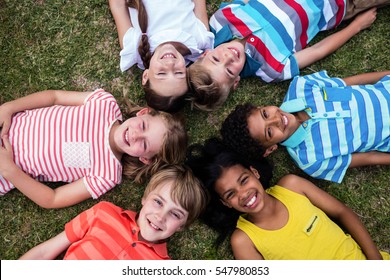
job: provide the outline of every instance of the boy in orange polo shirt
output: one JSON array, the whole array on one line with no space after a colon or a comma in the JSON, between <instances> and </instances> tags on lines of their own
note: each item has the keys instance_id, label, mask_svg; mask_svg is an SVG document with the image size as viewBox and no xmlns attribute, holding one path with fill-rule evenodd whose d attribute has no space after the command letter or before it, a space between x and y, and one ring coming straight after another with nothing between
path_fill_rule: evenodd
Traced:
<instances>
[{"instance_id":1,"label":"boy in orange polo shirt","mask_svg":"<svg viewBox=\"0 0 390 280\"><path fill-rule=\"evenodd\" d=\"M205 207L206 197L201 184L187 167L181 166L169 166L154 174L144 192L142 200L142 207L139 213L123 209L108 202L101 202L82 213L65 225L65 230L56 236L36 246L23 255L20 259L54 259L67 248L64 259L119 259L123 260L136 259L161 260L170 258L167 253L167 245L166 240L176 232L181 230L190 225L199 215Z\"/></svg>"}]
</instances>

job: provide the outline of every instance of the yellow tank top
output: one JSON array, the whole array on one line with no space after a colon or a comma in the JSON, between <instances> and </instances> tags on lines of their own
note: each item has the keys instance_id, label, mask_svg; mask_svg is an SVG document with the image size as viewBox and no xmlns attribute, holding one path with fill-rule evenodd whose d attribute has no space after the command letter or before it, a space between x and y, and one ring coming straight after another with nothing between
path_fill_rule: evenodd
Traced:
<instances>
[{"instance_id":1,"label":"yellow tank top","mask_svg":"<svg viewBox=\"0 0 390 280\"><path fill-rule=\"evenodd\" d=\"M268 194L273 196L284 204L288 210L289 216L287 224L283 227L277 230L266 230L262 229L245 219L245 215L242 215L237 222L237 228L245 232L250 238L258 250L266 260L301 259L315 260L324 259L328 260L335 259L367 259L358 245L349 234L345 234L342 229L327 216L323 211L312 204L307 197L294 192L280 186L275 186L266 190ZM383 257L389 259L390 255L386 253L381 252Z\"/></svg>"}]
</instances>

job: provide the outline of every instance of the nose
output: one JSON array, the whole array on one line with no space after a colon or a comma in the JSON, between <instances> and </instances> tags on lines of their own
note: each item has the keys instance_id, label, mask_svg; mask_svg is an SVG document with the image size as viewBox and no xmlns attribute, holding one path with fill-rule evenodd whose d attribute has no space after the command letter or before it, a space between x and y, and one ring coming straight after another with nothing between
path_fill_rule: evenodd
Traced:
<instances>
[{"instance_id":1,"label":"nose","mask_svg":"<svg viewBox=\"0 0 390 280\"><path fill-rule=\"evenodd\" d=\"M161 210L159 212L158 210L155 214L155 217L158 222L163 222L167 219L166 218L167 213L165 211Z\"/></svg>"},{"instance_id":2,"label":"nose","mask_svg":"<svg viewBox=\"0 0 390 280\"><path fill-rule=\"evenodd\" d=\"M282 121L280 116L276 114L271 115L273 116L268 117L268 126L271 126L282 127Z\"/></svg>"}]
</instances>

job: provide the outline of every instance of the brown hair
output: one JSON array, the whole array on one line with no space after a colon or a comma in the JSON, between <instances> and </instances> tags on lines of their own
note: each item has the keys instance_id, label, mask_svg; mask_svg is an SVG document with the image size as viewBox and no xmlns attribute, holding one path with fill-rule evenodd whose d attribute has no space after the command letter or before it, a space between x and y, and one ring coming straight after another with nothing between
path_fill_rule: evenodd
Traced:
<instances>
[{"instance_id":1,"label":"brown hair","mask_svg":"<svg viewBox=\"0 0 390 280\"><path fill-rule=\"evenodd\" d=\"M191 93L189 99L195 107L201 110L207 111L211 111L216 109L224 103L233 87L229 87L226 85L221 85L214 81L211 74L206 68L202 66L200 62L204 59L199 57L198 60L194 63L188 67L187 76L187 80Z\"/></svg>"},{"instance_id":2,"label":"brown hair","mask_svg":"<svg viewBox=\"0 0 390 280\"><path fill-rule=\"evenodd\" d=\"M162 142L160 152L151 159L153 163L145 164L140 161L138 157L134 157L124 153L122 157L123 170L123 174L138 183L142 183L145 179L159 170L164 164L178 164L183 162L185 158L188 141L188 137L182 120L177 117L165 112L155 110L150 108L149 114L155 117L163 118L162 119L166 125L167 131ZM130 118L136 116L136 113L142 109L142 107L131 105L130 101L126 97L125 99L128 106L127 114Z\"/></svg>"},{"instance_id":3,"label":"brown hair","mask_svg":"<svg viewBox=\"0 0 390 280\"><path fill-rule=\"evenodd\" d=\"M188 212L188 217L185 225L188 226L196 220L206 207L207 197L202 184L193 174L190 168L183 165L166 165L162 169L152 176L144 192L143 198L147 198L148 194L160 186L165 183L171 182L171 197L174 202L178 204Z\"/></svg>"},{"instance_id":4,"label":"brown hair","mask_svg":"<svg viewBox=\"0 0 390 280\"><path fill-rule=\"evenodd\" d=\"M138 10L138 20L140 28L142 33L138 49L138 51L143 62L145 69L149 69L150 60L152 55L150 51L150 46L147 34L148 22L148 15L142 0L126 0L126 3L128 7L133 8Z\"/></svg>"}]
</instances>

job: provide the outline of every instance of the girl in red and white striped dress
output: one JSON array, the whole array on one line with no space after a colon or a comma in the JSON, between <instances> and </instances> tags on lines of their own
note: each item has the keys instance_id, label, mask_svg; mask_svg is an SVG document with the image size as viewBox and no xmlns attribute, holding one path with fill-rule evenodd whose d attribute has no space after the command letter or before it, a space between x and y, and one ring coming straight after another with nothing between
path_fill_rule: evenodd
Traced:
<instances>
[{"instance_id":1,"label":"girl in red and white striped dress","mask_svg":"<svg viewBox=\"0 0 390 280\"><path fill-rule=\"evenodd\" d=\"M1 130L0 161L0 196L15 188L44 208L60 208L76 204L90 197L97 198L121 182L122 173L139 182L156 171L163 163L176 164L184 160L187 143L186 132L181 122L169 114L145 108L133 111L130 118L122 122L122 114L114 97L101 89L91 92L80 92L49 90L35 93L4 104L0 106L0 126ZM53 189L39 182L61 182L68 182L69 184Z\"/></svg>"}]
</instances>

